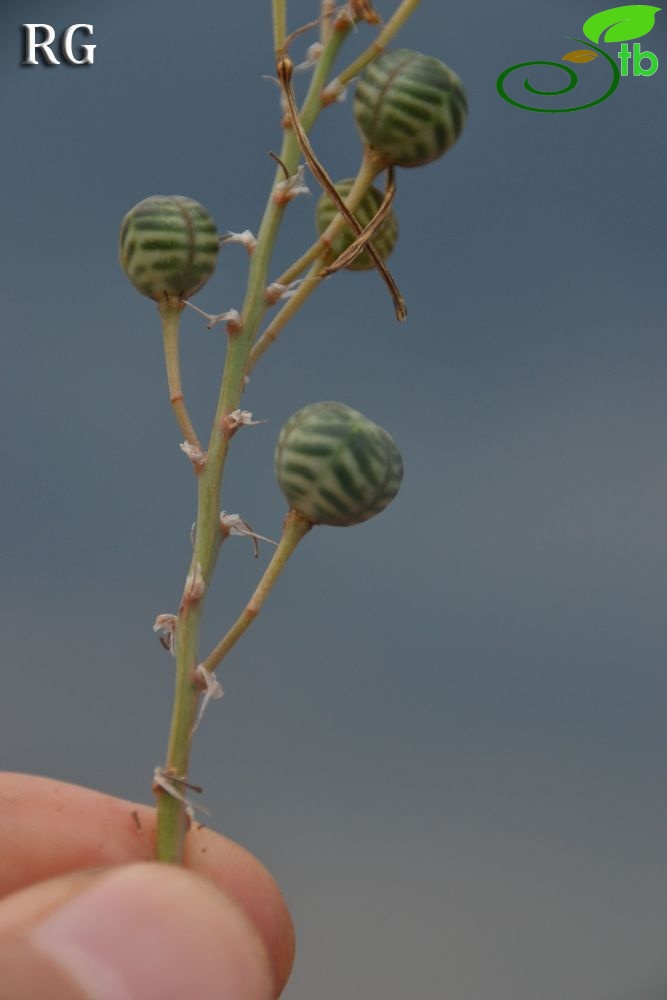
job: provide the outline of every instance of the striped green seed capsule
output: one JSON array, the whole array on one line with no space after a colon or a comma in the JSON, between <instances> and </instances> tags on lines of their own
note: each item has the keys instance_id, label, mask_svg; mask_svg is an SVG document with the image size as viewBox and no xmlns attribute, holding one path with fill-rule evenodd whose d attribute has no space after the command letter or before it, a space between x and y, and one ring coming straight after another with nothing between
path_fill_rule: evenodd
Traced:
<instances>
[{"instance_id":1,"label":"striped green seed capsule","mask_svg":"<svg viewBox=\"0 0 667 1000\"><path fill-rule=\"evenodd\" d=\"M391 253L398 237L398 225L394 212L390 211L373 237L372 243L376 251L383 260L387 259ZM354 213L362 227L368 225L377 213L384 199L383 195L376 187L370 187ZM316 206L316 226L318 233L322 234L339 212L327 194L323 194ZM326 255L326 263L330 263L343 253L354 241L357 236L347 224L332 241L330 249ZM362 270L373 269L375 265L368 251L364 249L346 268L350 270ZM334 184L342 199L347 196L353 184L353 179L346 179Z\"/></svg>"},{"instance_id":2,"label":"striped green seed capsule","mask_svg":"<svg viewBox=\"0 0 667 1000\"><path fill-rule=\"evenodd\" d=\"M215 269L219 246L216 224L203 206L191 199L181 196L165 196L157 195L146 198L131 209L123 220L120 235L120 263L128 278L141 293L158 301L164 298L187 298L202 288Z\"/></svg>"},{"instance_id":3,"label":"striped green seed capsule","mask_svg":"<svg viewBox=\"0 0 667 1000\"><path fill-rule=\"evenodd\" d=\"M397 494L403 474L401 455L394 441L386 431L360 413L343 404L335 402L319 402L306 406L294 413L284 426L277 442L275 464L278 483L291 507L315 524L346 526L361 523L382 511Z\"/></svg>"},{"instance_id":4,"label":"striped green seed capsule","mask_svg":"<svg viewBox=\"0 0 667 1000\"><path fill-rule=\"evenodd\" d=\"M385 53L367 67L357 86L354 101L355 119L365 141L374 151L382 155L388 164L406 167L418 166L436 160L455 144L463 129L467 114L467 99L461 80L452 70L439 60L410 50L401 49Z\"/></svg>"}]
</instances>

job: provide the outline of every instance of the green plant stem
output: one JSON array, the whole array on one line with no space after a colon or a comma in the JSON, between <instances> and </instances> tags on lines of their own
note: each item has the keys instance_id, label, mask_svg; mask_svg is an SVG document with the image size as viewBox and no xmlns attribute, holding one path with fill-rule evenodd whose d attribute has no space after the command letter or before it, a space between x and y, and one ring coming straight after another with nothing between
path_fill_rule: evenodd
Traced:
<instances>
[{"instance_id":1,"label":"green plant stem","mask_svg":"<svg viewBox=\"0 0 667 1000\"><path fill-rule=\"evenodd\" d=\"M180 320L184 305L177 299L163 299L157 304L162 323L164 350L170 400L178 424L187 442L201 450L201 445L191 421L186 406L181 383L179 343Z\"/></svg>"},{"instance_id":2,"label":"green plant stem","mask_svg":"<svg viewBox=\"0 0 667 1000\"><path fill-rule=\"evenodd\" d=\"M298 288L282 307L254 345L249 356L246 370L249 375L267 350L271 347L287 324L319 285L323 279L319 276L324 260L318 259L314 263Z\"/></svg>"},{"instance_id":3,"label":"green plant stem","mask_svg":"<svg viewBox=\"0 0 667 1000\"><path fill-rule=\"evenodd\" d=\"M287 7L287 0L272 0L273 22L274 50L277 59L281 54L284 47L286 37Z\"/></svg>"},{"instance_id":4,"label":"green plant stem","mask_svg":"<svg viewBox=\"0 0 667 1000\"><path fill-rule=\"evenodd\" d=\"M232 434L225 416L238 407L243 390L247 359L259 325L266 309L265 293L268 269L286 204L274 198L275 185L283 178L283 169L278 168L258 234L257 244L251 260L240 332L229 336L221 388L208 447L207 460L198 479L198 505L195 540L190 575L199 567L204 588L196 600L184 599L179 610L176 632L176 669L175 692L166 762L162 772L168 777L187 778L190 752L190 740L200 693L194 673L196 667L199 626L206 594L216 563L222 539L219 522L222 476ZM186 819L182 802L158 787L157 794L157 831L156 854L159 860L178 863L182 858ZM304 129L310 129L324 105L321 93L335 58L351 27L348 22L337 26L318 61L301 112ZM296 171L300 154L299 146L291 129L285 129L280 158L290 176Z\"/></svg>"},{"instance_id":5,"label":"green plant stem","mask_svg":"<svg viewBox=\"0 0 667 1000\"><path fill-rule=\"evenodd\" d=\"M299 543L314 525L295 510L290 510L285 519L282 536L272 558L250 600L236 621L200 666L211 674L256 618L270 592L289 559Z\"/></svg>"},{"instance_id":6,"label":"green plant stem","mask_svg":"<svg viewBox=\"0 0 667 1000\"><path fill-rule=\"evenodd\" d=\"M333 81L336 91L332 91L333 99L356 77L362 72L365 67L379 55L402 28L418 7L422 0L403 0L390 19L381 30L373 43L356 59Z\"/></svg>"},{"instance_id":7,"label":"green plant stem","mask_svg":"<svg viewBox=\"0 0 667 1000\"><path fill-rule=\"evenodd\" d=\"M329 41L333 28L332 21L332 17L336 4L336 0L322 0L321 5L321 15L320 36L321 42L324 46Z\"/></svg>"}]
</instances>

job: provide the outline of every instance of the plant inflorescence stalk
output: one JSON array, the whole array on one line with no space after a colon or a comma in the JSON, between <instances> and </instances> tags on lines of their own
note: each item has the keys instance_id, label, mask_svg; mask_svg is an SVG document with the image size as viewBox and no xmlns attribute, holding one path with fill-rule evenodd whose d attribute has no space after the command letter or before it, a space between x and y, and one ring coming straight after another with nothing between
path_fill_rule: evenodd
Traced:
<instances>
[{"instance_id":1,"label":"plant inflorescence stalk","mask_svg":"<svg viewBox=\"0 0 667 1000\"><path fill-rule=\"evenodd\" d=\"M229 336L221 389L208 447L207 460L198 480L198 506L194 550L189 573L201 572L203 591L195 601L184 600L179 610L176 632L176 674L174 703L164 775L185 779L188 773L191 735L201 690L195 676L199 626L204 601L222 541L219 522L220 498L223 471L231 437L224 417L238 407L243 390L247 358L267 304L264 296L271 257L286 205L273 198L275 185L283 178L282 167L277 170L258 235L257 242L251 261L240 332ZM183 804L159 787L156 791L158 812L156 853L159 860L177 862L181 861L186 821ZM348 21L337 25L317 64L300 114L304 128L309 130L324 106L321 93L335 58L351 27ZM291 176L296 171L300 153L296 138L288 128L284 135L280 159Z\"/></svg>"},{"instance_id":2,"label":"plant inflorescence stalk","mask_svg":"<svg viewBox=\"0 0 667 1000\"><path fill-rule=\"evenodd\" d=\"M205 460L198 476L198 507L192 559L179 610L175 634L176 670L175 693L166 762L162 772L168 786L169 781L187 781L191 738L202 688L196 674L199 627L205 599L223 539L219 517L222 479L231 439L237 429L227 416L239 407L247 371L259 358L250 353L268 304L265 294L269 264L287 202L275 197L277 183L284 179L284 169L290 177L296 173L301 151L294 131L286 125L277 169L251 260L239 331L230 332L221 387ZM313 525L293 511L287 517L281 542L247 608L206 661L207 669L212 669L250 624L295 546ZM333 100L324 90L336 55L353 26L349 17L332 17L331 31L315 67L308 92L298 115L305 133L309 131L322 109ZM182 858L186 819L183 801L160 786L156 790L158 810L156 856L161 861L179 862ZM178 363L176 316L162 316L169 329L169 349L165 346L171 396L181 397L174 407L179 424L189 443L199 445L182 400ZM419 0L404 0L363 58L369 63L418 6ZM321 246L313 256L318 273L296 293L294 306L289 301L273 322L273 329L294 313L321 280ZM286 0L273 0L274 42L277 60L283 57L286 40ZM366 173L348 198L351 208L356 197L361 198L376 175L366 165ZM271 325L256 346L270 334ZM362 68L356 59L354 67Z\"/></svg>"}]
</instances>

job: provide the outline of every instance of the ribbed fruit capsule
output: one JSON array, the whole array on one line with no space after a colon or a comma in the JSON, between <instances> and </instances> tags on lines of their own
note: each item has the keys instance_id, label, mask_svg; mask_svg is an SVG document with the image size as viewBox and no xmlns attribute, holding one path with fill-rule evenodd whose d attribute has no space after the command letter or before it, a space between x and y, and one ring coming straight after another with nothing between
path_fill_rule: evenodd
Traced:
<instances>
[{"instance_id":1,"label":"ribbed fruit capsule","mask_svg":"<svg viewBox=\"0 0 667 1000\"><path fill-rule=\"evenodd\" d=\"M146 198L131 209L124 218L120 234L120 262L128 278L141 293L159 301L166 297L187 298L202 288L215 269L219 246L216 224L205 208L197 202L186 197L157 195Z\"/></svg>"},{"instance_id":2,"label":"ribbed fruit capsule","mask_svg":"<svg viewBox=\"0 0 667 1000\"><path fill-rule=\"evenodd\" d=\"M354 115L365 142L389 164L405 167L419 166L437 159L453 146L461 134L467 115L467 100L461 80L452 70L439 60L410 50L401 49L385 53L367 67L357 86L354 101Z\"/></svg>"},{"instance_id":3,"label":"ribbed fruit capsule","mask_svg":"<svg viewBox=\"0 0 667 1000\"><path fill-rule=\"evenodd\" d=\"M398 223L391 209L373 237L372 244L379 255L384 261L391 253L398 237ZM378 211L384 199L383 193L371 186L354 212L355 216L363 227L369 224ZM323 233L339 212L327 194L323 194L316 205L316 227L319 234ZM354 241L357 236L347 224L333 240L326 256L327 263L331 262L343 253ZM346 268L352 270L360 270L373 269L375 265L368 251L364 249ZM347 196L353 184L353 179L346 179L334 184L342 199Z\"/></svg>"},{"instance_id":4,"label":"ribbed fruit capsule","mask_svg":"<svg viewBox=\"0 0 667 1000\"><path fill-rule=\"evenodd\" d=\"M359 412L339 402L318 402L304 407L293 414L283 427L277 443L275 461L278 483L291 507L315 524L347 526L363 522L382 511L397 494L403 474L401 455L394 441L386 431Z\"/></svg>"}]
</instances>

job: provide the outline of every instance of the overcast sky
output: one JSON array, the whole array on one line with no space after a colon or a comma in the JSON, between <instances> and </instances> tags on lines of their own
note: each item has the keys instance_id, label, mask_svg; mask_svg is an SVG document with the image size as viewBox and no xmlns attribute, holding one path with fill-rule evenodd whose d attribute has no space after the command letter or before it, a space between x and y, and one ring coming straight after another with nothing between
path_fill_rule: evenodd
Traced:
<instances>
[{"instance_id":1,"label":"overcast sky","mask_svg":"<svg viewBox=\"0 0 667 1000\"><path fill-rule=\"evenodd\" d=\"M607 102L573 114L532 114L500 100L495 80L506 67L529 60L561 60L596 9L576 2L424 2L398 43L439 57L459 73L468 91L471 116L461 141L442 161L398 175L399 243L390 264L408 303L409 319L399 328L384 286L374 273L339 275L314 296L253 376L243 403L266 423L235 438L223 503L266 535L278 535L285 506L271 470L276 434L295 408L318 399L336 399L362 410L392 433L403 453L406 474L399 497L383 515L358 528L321 528L309 535L254 627L223 667L224 699L211 707L195 743L192 778L204 786L213 826L248 845L275 872L295 916L299 957L286 1000L481 1000L659 1000L667 986L665 640L664 417L666 14L640 42L664 63L652 78L627 76ZM0 621L5 667L0 717L1 767L41 773L149 802L152 768L163 760L172 691L172 663L150 631L156 613L175 611L189 557L195 490L167 398L156 309L129 285L117 263L117 233L125 211L151 193L180 193L204 203L222 230L257 230L281 140L268 2L2 0L0 15L2 254ZM211 420L224 351L224 328L209 331L193 313L184 322L184 382L194 420L203 429ZM208 605L203 645L213 644L246 601L270 552L233 538ZM94 24L95 63L86 67L21 67L21 23ZM335 179L354 175L361 153L348 102L329 109L312 134L317 151ZM242 248L228 247L197 303L210 313L241 306L247 263ZM272 269L273 277L312 241L316 182L311 196L291 205ZM577 66L581 88L561 99L593 100L609 86L610 67L602 59ZM316 16L316 0L288 0L291 29ZM563 87L562 71L539 68L535 88ZM362 25L341 65L371 40L373 30ZM307 35L292 48L298 61L312 39ZM377 0L385 19L395 5Z\"/></svg>"}]
</instances>

